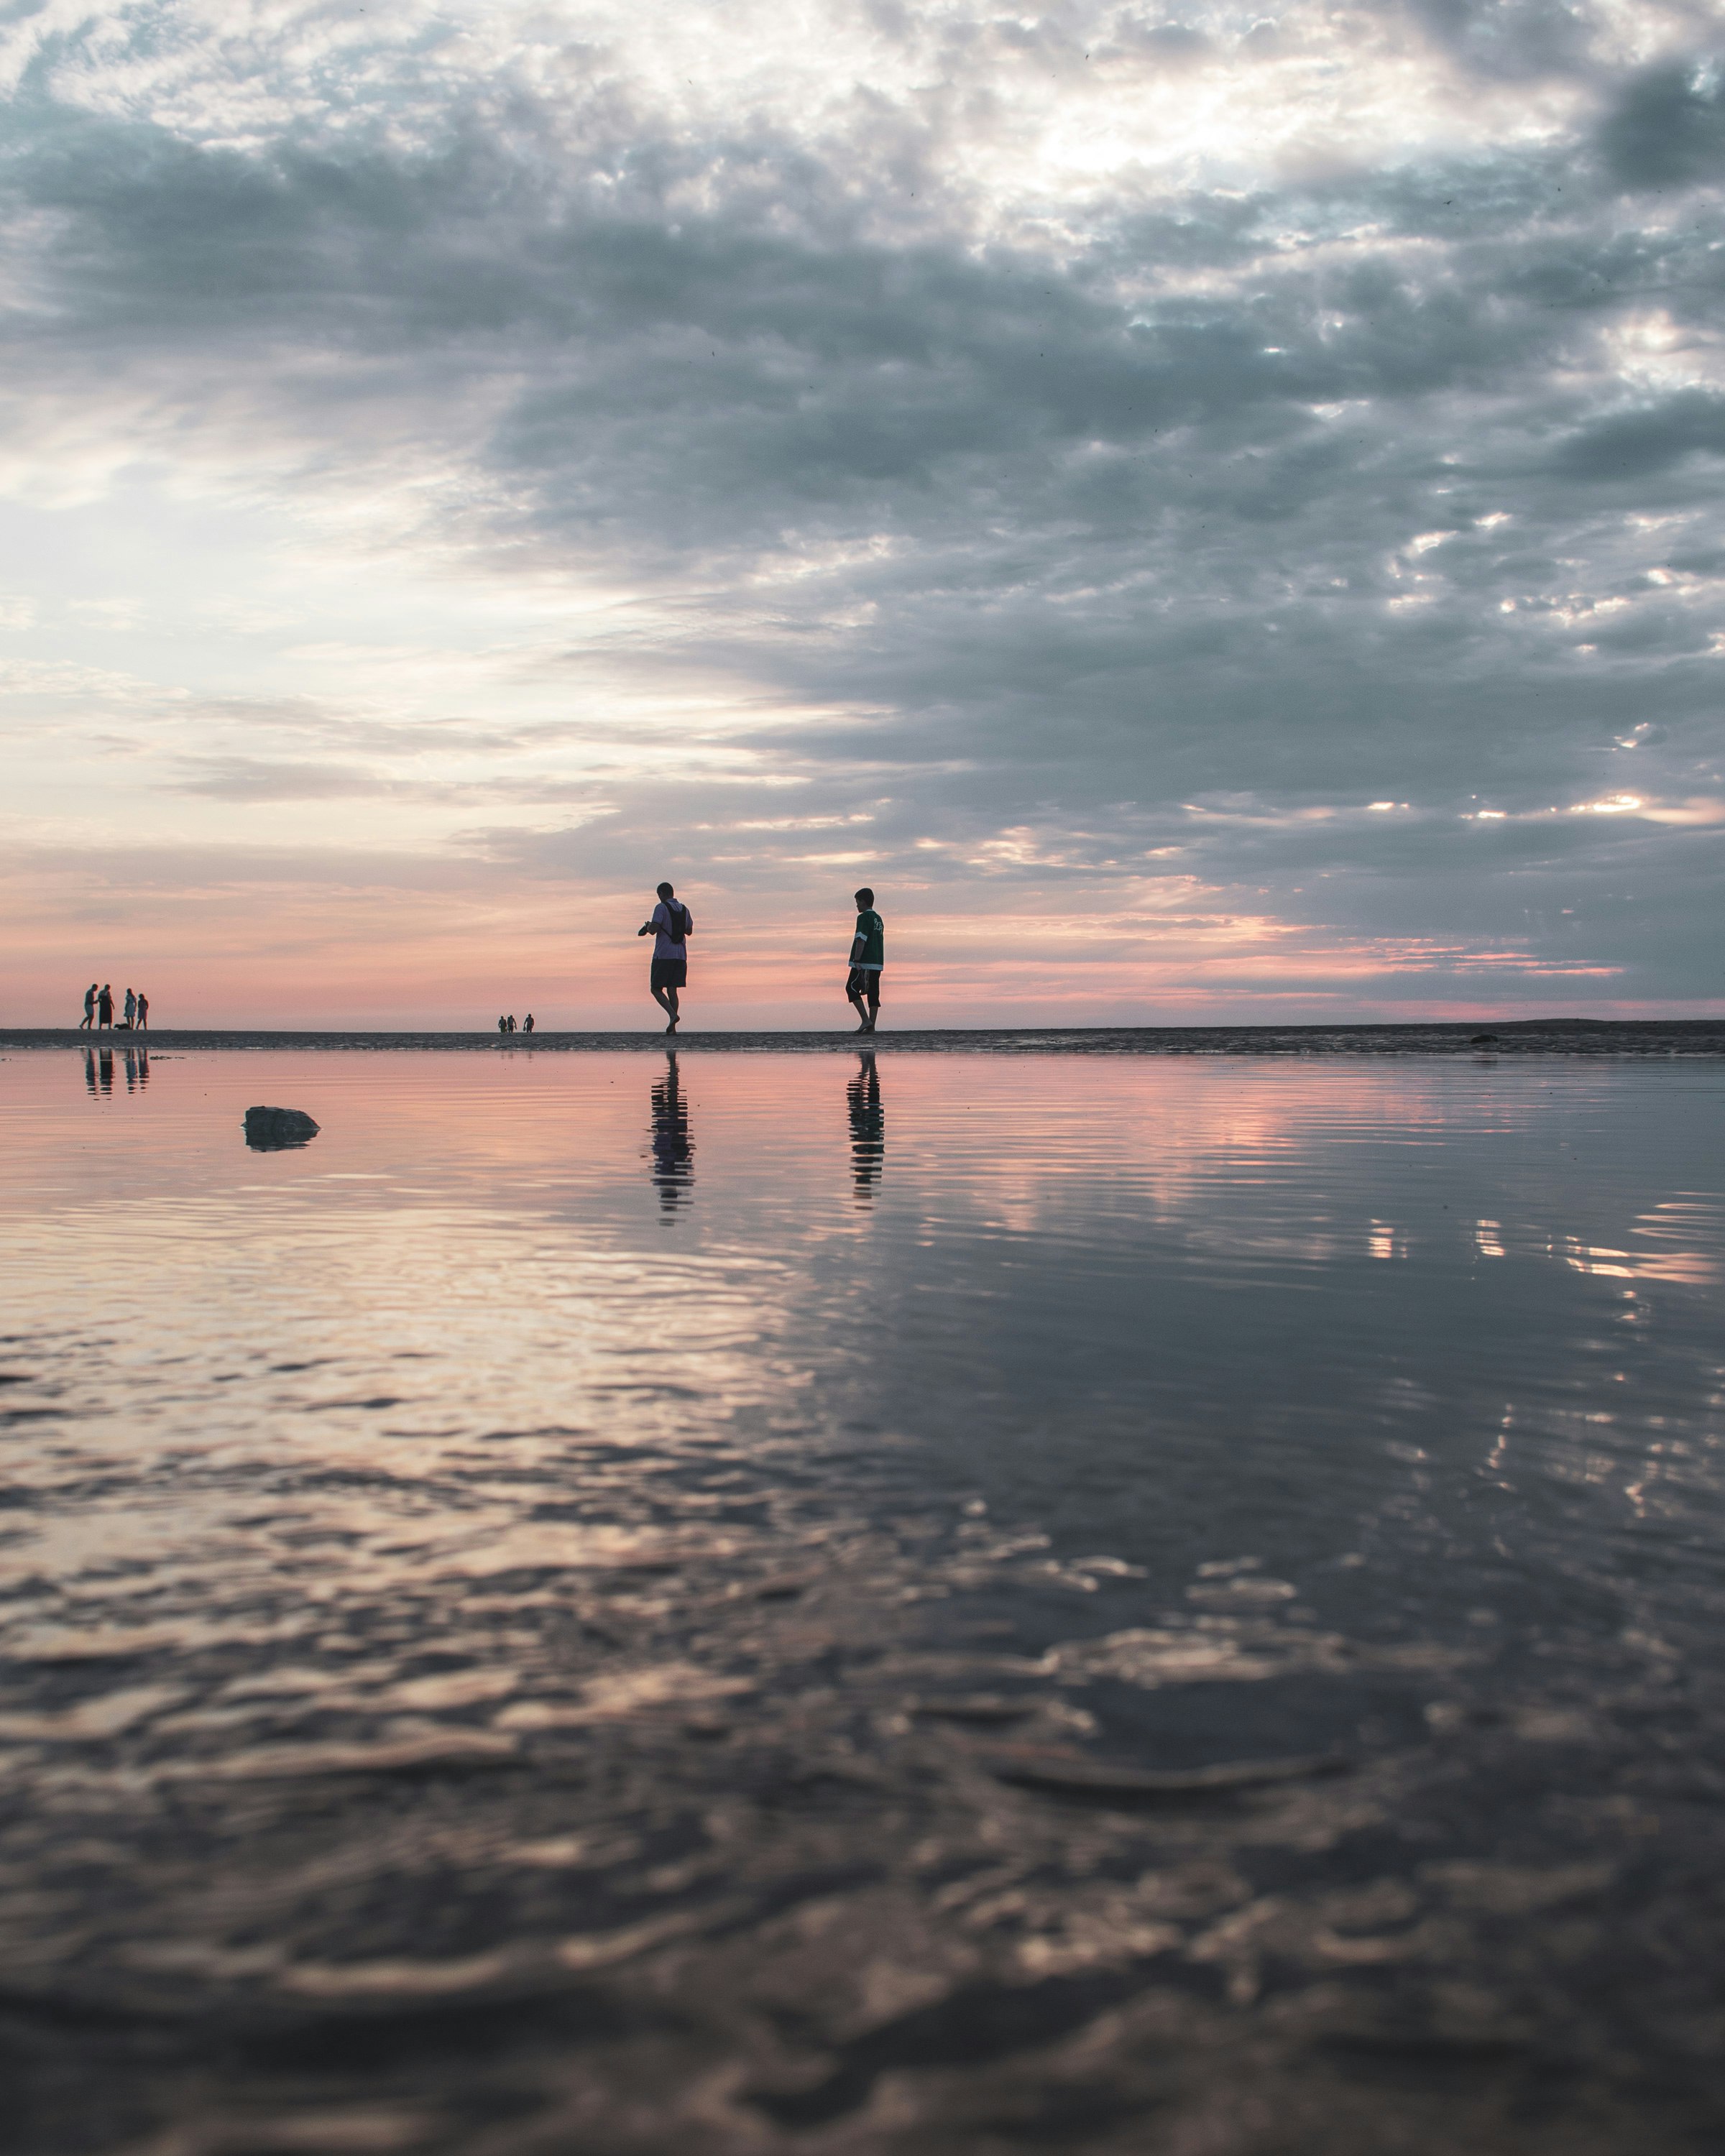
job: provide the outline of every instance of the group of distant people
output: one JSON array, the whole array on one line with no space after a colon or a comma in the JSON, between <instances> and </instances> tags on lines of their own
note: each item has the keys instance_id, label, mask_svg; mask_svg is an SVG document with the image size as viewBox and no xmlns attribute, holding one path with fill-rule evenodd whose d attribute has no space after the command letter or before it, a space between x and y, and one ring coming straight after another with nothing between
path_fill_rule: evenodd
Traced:
<instances>
[{"instance_id":1,"label":"group of distant people","mask_svg":"<svg viewBox=\"0 0 1725 2156\"><path fill-rule=\"evenodd\" d=\"M657 886L658 903L637 937L655 937L649 973L649 992L667 1016L666 1035L675 1035L680 1022L680 995L687 985L687 941L694 928L692 912L685 902L676 899L673 885L667 881ZM875 908L875 892L865 886L854 894L857 913L845 993L860 1017L859 1033L873 1034L878 1021L884 964L884 921Z\"/></svg>"},{"instance_id":2,"label":"group of distant people","mask_svg":"<svg viewBox=\"0 0 1725 2156\"><path fill-rule=\"evenodd\" d=\"M497 1022L499 1034L507 1035L515 1034L518 1029L516 1019L512 1014L506 1016L500 1016ZM523 1024L519 1029L530 1035L535 1031L535 1021L532 1013L527 1013Z\"/></svg>"},{"instance_id":3,"label":"group of distant people","mask_svg":"<svg viewBox=\"0 0 1725 2156\"><path fill-rule=\"evenodd\" d=\"M110 985L92 983L83 998L84 1014L79 1030L147 1030L150 1005L147 996L128 987L124 992L123 1016L116 1026L115 995Z\"/></svg>"}]
</instances>

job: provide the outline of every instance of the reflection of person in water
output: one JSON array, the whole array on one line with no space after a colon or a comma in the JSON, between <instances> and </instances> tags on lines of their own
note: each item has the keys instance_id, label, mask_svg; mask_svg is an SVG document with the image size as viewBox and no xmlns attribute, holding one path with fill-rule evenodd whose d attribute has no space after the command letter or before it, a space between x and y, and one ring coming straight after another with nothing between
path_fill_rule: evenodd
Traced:
<instances>
[{"instance_id":1,"label":"reflection of person in water","mask_svg":"<svg viewBox=\"0 0 1725 2156\"><path fill-rule=\"evenodd\" d=\"M692 1147L686 1102L680 1093L677 1057L674 1052L667 1053L665 1073L653 1084L651 1096L652 1127L651 1130L652 1178L659 1191L662 1211L668 1215L673 1213L692 1183Z\"/></svg>"},{"instance_id":2,"label":"reflection of person in water","mask_svg":"<svg viewBox=\"0 0 1725 2156\"><path fill-rule=\"evenodd\" d=\"M855 1195L861 1203L870 1200L884 1166L884 1113L875 1055L872 1051L861 1051L858 1072L848 1081L847 1092Z\"/></svg>"},{"instance_id":3,"label":"reflection of person in water","mask_svg":"<svg viewBox=\"0 0 1725 2156\"><path fill-rule=\"evenodd\" d=\"M146 1086L149 1080L149 1060L147 1049L133 1050L128 1047L125 1052L126 1088L129 1094Z\"/></svg>"}]
</instances>

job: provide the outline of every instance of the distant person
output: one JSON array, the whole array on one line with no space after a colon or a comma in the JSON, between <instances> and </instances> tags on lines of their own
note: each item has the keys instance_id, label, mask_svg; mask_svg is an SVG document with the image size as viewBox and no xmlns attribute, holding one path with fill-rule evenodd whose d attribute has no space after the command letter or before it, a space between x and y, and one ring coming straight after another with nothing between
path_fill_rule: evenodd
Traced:
<instances>
[{"instance_id":1,"label":"distant person","mask_svg":"<svg viewBox=\"0 0 1725 2156\"><path fill-rule=\"evenodd\" d=\"M506 1016L500 1014L497 1022L497 1030L501 1035L506 1035L508 1029L508 1023Z\"/></svg>"},{"instance_id":2,"label":"distant person","mask_svg":"<svg viewBox=\"0 0 1725 2156\"><path fill-rule=\"evenodd\" d=\"M510 1034L514 1034L517 1029L516 1020L512 1014L508 1015L507 1023L507 1029Z\"/></svg>"},{"instance_id":3,"label":"distant person","mask_svg":"<svg viewBox=\"0 0 1725 2156\"><path fill-rule=\"evenodd\" d=\"M98 1003L98 1019L100 1028L110 1029L113 1022L114 998L110 985L104 984L99 992Z\"/></svg>"},{"instance_id":4,"label":"distant person","mask_svg":"<svg viewBox=\"0 0 1725 2156\"><path fill-rule=\"evenodd\" d=\"M92 983L85 993L83 1000L84 1015L79 1029L91 1029L95 1024L95 1008L98 992L97 983Z\"/></svg>"},{"instance_id":5,"label":"distant person","mask_svg":"<svg viewBox=\"0 0 1725 2156\"><path fill-rule=\"evenodd\" d=\"M136 1012L136 996L129 985L126 991L124 1001L124 1023L128 1030L133 1027Z\"/></svg>"},{"instance_id":6,"label":"distant person","mask_svg":"<svg viewBox=\"0 0 1725 2156\"><path fill-rule=\"evenodd\" d=\"M138 1030L148 1030L149 1001L141 990L138 994L136 1003L136 1024Z\"/></svg>"},{"instance_id":7,"label":"distant person","mask_svg":"<svg viewBox=\"0 0 1725 2156\"><path fill-rule=\"evenodd\" d=\"M522 1030L529 1035L534 1032L535 1024L533 1014L530 1012L526 1016Z\"/></svg>"},{"instance_id":8,"label":"distant person","mask_svg":"<svg viewBox=\"0 0 1725 2156\"><path fill-rule=\"evenodd\" d=\"M692 915L686 905L675 898L673 885L664 881L657 886L658 901L650 919L638 930L639 937L655 933L656 939L649 979L651 996L666 1013L670 1021L665 1030L668 1035L675 1034L680 1021L679 993L686 985L686 939L692 932Z\"/></svg>"},{"instance_id":9,"label":"distant person","mask_svg":"<svg viewBox=\"0 0 1725 2156\"><path fill-rule=\"evenodd\" d=\"M850 967L845 993L861 1020L860 1033L874 1034L878 1019L884 955L884 921L874 909L875 896L871 889L864 886L854 894L858 912L850 955Z\"/></svg>"}]
</instances>

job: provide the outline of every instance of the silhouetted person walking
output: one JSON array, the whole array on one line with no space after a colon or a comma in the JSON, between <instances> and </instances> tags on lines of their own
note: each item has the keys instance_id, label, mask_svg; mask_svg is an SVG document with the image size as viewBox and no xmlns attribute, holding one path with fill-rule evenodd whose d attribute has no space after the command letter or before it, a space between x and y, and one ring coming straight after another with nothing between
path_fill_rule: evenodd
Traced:
<instances>
[{"instance_id":1,"label":"silhouetted person walking","mask_svg":"<svg viewBox=\"0 0 1725 2156\"><path fill-rule=\"evenodd\" d=\"M656 936L649 983L653 998L669 1015L666 1034L675 1034L680 1020L679 995L686 984L686 939L692 932L692 915L685 904L675 900L672 884L662 881L657 887L659 901L649 921L639 929L638 937Z\"/></svg>"},{"instance_id":2,"label":"silhouetted person walking","mask_svg":"<svg viewBox=\"0 0 1725 2156\"><path fill-rule=\"evenodd\" d=\"M533 1033L535 1029L535 1023L533 1014L530 1012L526 1016L522 1030L526 1034L530 1034Z\"/></svg>"},{"instance_id":3,"label":"silhouetted person walking","mask_svg":"<svg viewBox=\"0 0 1725 2156\"><path fill-rule=\"evenodd\" d=\"M128 1030L133 1028L136 1009L136 996L129 986L126 991L124 1001L124 1023Z\"/></svg>"},{"instance_id":4,"label":"silhouetted person walking","mask_svg":"<svg viewBox=\"0 0 1725 2156\"><path fill-rule=\"evenodd\" d=\"M148 1029L149 1002L147 998L142 992L139 992L136 1002L136 1024L137 1029L141 1031Z\"/></svg>"},{"instance_id":5,"label":"silhouetted person walking","mask_svg":"<svg viewBox=\"0 0 1725 2156\"><path fill-rule=\"evenodd\" d=\"M98 999L98 1017L100 1028L110 1029L113 1022L114 1000L110 985L104 984L100 991Z\"/></svg>"},{"instance_id":6,"label":"silhouetted person walking","mask_svg":"<svg viewBox=\"0 0 1725 2156\"><path fill-rule=\"evenodd\" d=\"M508 1029L506 1018L501 1014L497 1021L497 1030L501 1035L506 1035Z\"/></svg>"},{"instance_id":7,"label":"silhouetted person walking","mask_svg":"<svg viewBox=\"0 0 1725 2156\"><path fill-rule=\"evenodd\" d=\"M884 924L879 913L874 911L874 892L865 886L854 894L858 912L845 993L862 1022L858 1031L872 1034L878 1019L884 953Z\"/></svg>"},{"instance_id":8,"label":"silhouetted person walking","mask_svg":"<svg viewBox=\"0 0 1725 2156\"><path fill-rule=\"evenodd\" d=\"M97 983L92 983L85 993L83 1000L84 1015L79 1029L90 1029L94 1027L96 1001L98 993Z\"/></svg>"}]
</instances>

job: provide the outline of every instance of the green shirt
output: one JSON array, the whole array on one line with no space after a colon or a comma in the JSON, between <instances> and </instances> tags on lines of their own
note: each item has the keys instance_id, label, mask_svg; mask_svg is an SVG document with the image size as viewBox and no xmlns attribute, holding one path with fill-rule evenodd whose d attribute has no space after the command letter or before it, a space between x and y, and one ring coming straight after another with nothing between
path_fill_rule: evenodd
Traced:
<instances>
[{"instance_id":1,"label":"green shirt","mask_svg":"<svg viewBox=\"0 0 1725 2156\"><path fill-rule=\"evenodd\" d=\"M878 968L884 965L884 922L879 913L871 909L860 912L856 921L855 936L862 943L861 955L852 963L860 967Z\"/></svg>"}]
</instances>

